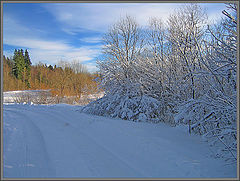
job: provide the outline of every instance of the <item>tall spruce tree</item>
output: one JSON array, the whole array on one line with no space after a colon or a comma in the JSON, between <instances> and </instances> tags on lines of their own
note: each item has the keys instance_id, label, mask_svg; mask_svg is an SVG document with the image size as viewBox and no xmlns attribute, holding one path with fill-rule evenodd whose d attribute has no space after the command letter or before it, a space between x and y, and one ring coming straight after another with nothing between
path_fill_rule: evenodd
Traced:
<instances>
[{"instance_id":1,"label":"tall spruce tree","mask_svg":"<svg viewBox=\"0 0 240 181\"><path fill-rule=\"evenodd\" d=\"M17 79L18 75L17 63L18 53L16 49L15 48L13 59L14 64L12 70L13 74Z\"/></svg>"},{"instance_id":2,"label":"tall spruce tree","mask_svg":"<svg viewBox=\"0 0 240 181\"><path fill-rule=\"evenodd\" d=\"M25 75L24 78L25 76L25 84L27 88L30 88L30 82L29 82L31 75L31 64L32 64L30 60L29 54L27 50L26 48L24 57L25 65L25 69L24 67L25 71L24 70Z\"/></svg>"}]
</instances>

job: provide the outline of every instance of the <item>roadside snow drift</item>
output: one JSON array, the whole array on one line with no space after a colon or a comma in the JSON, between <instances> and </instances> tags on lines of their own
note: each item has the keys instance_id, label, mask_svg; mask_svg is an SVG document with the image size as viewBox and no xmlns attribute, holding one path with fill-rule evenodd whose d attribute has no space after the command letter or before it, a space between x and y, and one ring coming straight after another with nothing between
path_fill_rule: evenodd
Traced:
<instances>
[{"instance_id":1,"label":"roadside snow drift","mask_svg":"<svg viewBox=\"0 0 240 181\"><path fill-rule=\"evenodd\" d=\"M205 178L236 177L237 172L236 165L230 165L220 158L217 159L210 156L212 151L208 144L202 141L200 137L192 135L190 136L184 127L178 127L174 128L164 124L139 123L90 115L79 112L80 107L61 104L59 105L23 105L13 104L13 105L3 105L3 169L3 178L94 178L168 178Z\"/></svg>"}]
</instances>

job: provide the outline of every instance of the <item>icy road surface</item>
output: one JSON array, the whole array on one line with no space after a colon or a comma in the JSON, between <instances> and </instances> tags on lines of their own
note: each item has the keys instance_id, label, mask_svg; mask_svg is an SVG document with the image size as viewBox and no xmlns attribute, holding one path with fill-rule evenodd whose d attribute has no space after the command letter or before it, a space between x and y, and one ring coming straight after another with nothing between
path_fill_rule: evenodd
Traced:
<instances>
[{"instance_id":1,"label":"icy road surface","mask_svg":"<svg viewBox=\"0 0 240 181\"><path fill-rule=\"evenodd\" d=\"M148 177L161 178L196 178L203 177L207 178L232 177L236 177L236 165L228 165L222 160L211 157L211 148L197 136L193 136L188 134L186 129L179 128L173 128L167 125L161 124L139 123L117 119L113 119L80 113L78 106L60 105L18 105L4 105L3 110L3 155L4 157L3 178L14 178L30 177L38 178L42 177L73 178L85 178L89 177L94 178L116 178L120 177L131 178L144 178Z\"/></svg>"}]
</instances>

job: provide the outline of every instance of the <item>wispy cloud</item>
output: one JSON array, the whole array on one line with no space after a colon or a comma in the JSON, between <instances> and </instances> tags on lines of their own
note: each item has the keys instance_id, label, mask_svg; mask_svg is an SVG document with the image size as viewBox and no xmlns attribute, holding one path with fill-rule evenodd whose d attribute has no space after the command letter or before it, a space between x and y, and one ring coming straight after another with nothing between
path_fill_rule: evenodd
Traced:
<instances>
[{"instance_id":1,"label":"wispy cloud","mask_svg":"<svg viewBox=\"0 0 240 181\"><path fill-rule=\"evenodd\" d=\"M25 48L29 49L31 60L34 64L40 62L51 64L56 64L60 60L70 61L74 60L78 60L83 63L88 62L94 59L99 54L101 47L98 45L77 47L73 46L62 40L48 40L41 38L38 34L34 34L31 30L23 26L9 16L4 19L4 35L3 44L8 45L25 49ZM96 66L94 64L86 64L87 68L88 67L92 70L96 70ZM10 57L13 53L13 51L8 51L4 50L3 54ZM94 38L89 38L89 41L96 42L99 40L93 37ZM84 39L81 41L88 41L88 39Z\"/></svg>"},{"instance_id":2,"label":"wispy cloud","mask_svg":"<svg viewBox=\"0 0 240 181\"><path fill-rule=\"evenodd\" d=\"M25 39L23 38L19 39L15 38L17 39L9 39L4 43L6 44L14 46L18 46L20 48L28 48L30 53L31 59L33 63L38 63L39 61L44 62L48 62L51 64L55 64L60 60L70 61L74 60L78 60L83 63L92 60L99 54L100 50L100 46L96 45L97 46L83 46L79 48L74 47L59 41L53 42L54 41L39 40Z\"/></svg>"},{"instance_id":3,"label":"wispy cloud","mask_svg":"<svg viewBox=\"0 0 240 181\"><path fill-rule=\"evenodd\" d=\"M95 64L89 64L91 63L84 65L86 66L88 71L90 72L94 72L98 71L98 69Z\"/></svg>"},{"instance_id":4,"label":"wispy cloud","mask_svg":"<svg viewBox=\"0 0 240 181\"><path fill-rule=\"evenodd\" d=\"M3 17L3 43L6 43L10 37L15 36L27 34L29 36L30 34L30 37L32 33L30 29L21 25L21 23L16 21L11 15L5 13Z\"/></svg>"},{"instance_id":5,"label":"wispy cloud","mask_svg":"<svg viewBox=\"0 0 240 181\"><path fill-rule=\"evenodd\" d=\"M125 16L126 14L134 16L141 25L146 25L150 17L155 17L165 19L177 8L181 6L186 3L47 3L45 4L41 4L41 6L55 17L57 21L61 23L64 31L71 33L82 31L87 29L97 31L103 31L107 30L108 26L118 20L120 16ZM218 9L223 7L225 3L201 3L201 5L210 9L210 13L215 13Z\"/></svg>"},{"instance_id":6,"label":"wispy cloud","mask_svg":"<svg viewBox=\"0 0 240 181\"><path fill-rule=\"evenodd\" d=\"M32 59L35 60L36 63L40 61L46 61L50 63L48 64L55 64L60 60L68 61L77 60L84 64L88 64L88 61L90 61L94 59L98 54L100 50L99 51L98 47L80 47L82 48L78 48L66 49L64 52L59 50L45 50L43 53L41 49L30 49Z\"/></svg>"},{"instance_id":7,"label":"wispy cloud","mask_svg":"<svg viewBox=\"0 0 240 181\"><path fill-rule=\"evenodd\" d=\"M59 41L53 42L55 41L51 41L36 39L24 38L12 37L14 38L9 38L4 40L4 43L8 45L17 46L28 48L44 50L57 50L59 51L64 50L62 51L70 49L71 47L66 44L63 43Z\"/></svg>"},{"instance_id":8,"label":"wispy cloud","mask_svg":"<svg viewBox=\"0 0 240 181\"><path fill-rule=\"evenodd\" d=\"M101 32L105 32L111 24L115 23L121 16L129 15L135 17L137 21L140 25L144 26L148 24L149 18L153 17L160 18L164 21L166 21L170 14L174 12L174 8L175 9L183 5L185 3L120 3L76 3L72 4L69 3L65 4L49 4L44 6L56 19L58 21L62 23L63 29L66 33L74 34L78 32L82 32L84 30L89 30ZM218 8L214 9L216 10L223 7L225 5L222 3L220 4L212 3L211 7L215 5ZM217 11L211 11L211 19L217 19L220 17L215 15ZM205 7L209 6L205 3L201 4Z\"/></svg>"},{"instance_id":9,"label":"wispy cloud","mask_svg":"<svg viewBox=\"0 0 240 181\"><path fill-rule=\"evenodd\" d=\"M44 6L58 21L62 23L63 28L66 32L73 33L78 31L82 31L83 29L103 32L107 30L109 26L118 20L122 16L128 15L136 17L137 21L142 25L146 25L150 17L154 17L166 19L173 10L174 8L179 6L179 4L175 4L173 3L169 4L163 3L120 3L122 4L116 3L87 3L89 4L83 3L76 3L72 4L49 4Z\"/></svg>"},{"instance_id":10,"label":"wispy cloud","mask_svg":"<svg viewBox=\"0 0 240 181\"><path fill-rule=\"evenodd\" d=\"M102 39L101 37L86 37L84 38L80 38L80 42L81 41L88 43L99 43L103 40Z\"/></svg>"}]
</instances>

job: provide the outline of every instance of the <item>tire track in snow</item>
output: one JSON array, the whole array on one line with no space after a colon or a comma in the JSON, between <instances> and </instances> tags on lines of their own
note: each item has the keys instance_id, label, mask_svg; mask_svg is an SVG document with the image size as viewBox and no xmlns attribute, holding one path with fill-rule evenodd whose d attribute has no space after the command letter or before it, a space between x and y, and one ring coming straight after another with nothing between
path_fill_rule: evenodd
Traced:
<instances>
[{"instance_id":1,"label":"tire track in snow","mask_svg":"<svg viewBox=\"0 0 240 181\"><path fill-rule=\"evenodd\" d=\"M130 165L128 162L121 157L117 155L111 150L105 147L105 146L98 142L82 131L73 126L72 121L81 121L81 119L75 116L79 116L82 115L71 110L69 111L73 113L73 112L77 115L70 118L65 116L70 114L63 114L61 110L53 108L47 114L39 109L36 113L35 111L25 110L34 114L39 114L37 117L41 116L55 118L50 120L58 124L61 122L63 126L63 124L67 122L70 124L64 129L71 129L72 137L71 141L75 141L77 146L79 147L79 153L80 151L84 162L87 166L92 175L97 176L101 176L105 174L106 177L113 176L127 176L132 177L136 175L142 176L143 175L140 170L138 170ZM91 154L88 150L92 150ZM75 139L77 136L78 140ZM66 110L64 111L68 111L70 110ZM62 119L65 118L65 120Z\"/></svg>"},{"instance_id":2,"label":"tire track in snow","mask_svg":"<svg viewBox=\"0 0 240 181\"><path fill-rule=\"evenodd\" d=\"M28 115L37 119L32 120L40 129L44 131L43 137L45 138L50 155L54 163L56 170L56 177L88 177L94 175L90 170L86 168L86 164L83 157L78 158L79 156L79 148L75 145L77 145L78 140L76 140L76 135L72 135L66 134L66 129L64 126L65 121L61 120L64 119L56 113L58 112L53 112L52 110L46 114L46 108L45 112L40 109L33 110L25 110ZM57 134L48 134L52 130ZM60 138L55 135L61 135L64 136ZM73 158L74 154L77 156ZM78 169L79 166L82 169ZM61 133L58 132L63 132Z\"/></svg>"},{"instance_id":3,"label":"tire track in snow","mask_svg":"<svg viewBox=\"0 0 240 181\"><path fill-rule=\"evenodd\" d=\"M11 105L6 107L6 117L10 115L11 111L15 112L11 117L11 121L17 125L17 131L13 133L14 139L19 135L19 140L24 141L26 136L20 130L32 129L32 127L27 120L30 120L39 130L45 143L45 147L56 171L56 177L103 177L139 177L143 176L148 177L191 177L219 177L234 176L235 172L231 168L227 170L221 166L221 162L210 158L206 158L207 149L202 146L198 146L200 142L191 138L187 135L178 133L178 132L160 125L157 130L148 124L131 126L128 122L115 122L108 118L98 117L92 115L88 115L76 112L76 107L56 105L58 106L49 106ZM19 125L19 121L13 119L18 117L18 113L22 113L21 119L27 117L23 125ZM122 130L126 131L134 134L122 134ZM153 132L160 131L160 134L148 134ZM19 143L20 148L25 148L25 145ZM6 165L9 172L12 165ZM29 135L34 134L34 132L28 132ZM187 140L181 143L181 139ZM120 144L126 141L125 145ZM9 128L13 128L11 124ZM18 145L14 145L16 149ZM19 160L23 162L27 160Z\"/></svg>"},{"instance_id":4,"label":"tire track in snow","mask_svg":"<svg viewBox=\"0 0 240 181\"><path fill-rule=\"evenodd\" d=\"M40 130L31 120L27 115L23 113L16 109L17 110L11 109L13 110L5 110L15 115L15 125L18 132L15 136L16 139L19 139L19 145L15 145L12 150L11 155L14 159L10 159L10 164L9 165L13 164L18 169L9 168L9 176L14 175L15 178L19 176L24 177L32 177L30 178L39 177L55 177L55 171L51 163L42 134ZM14 174L11 173L13 170L15 173L16 169L18 171ZM20 151L16 154L16 150ZM8 161L8 159L5 160Z\"/></svg>"}]
</instances>

